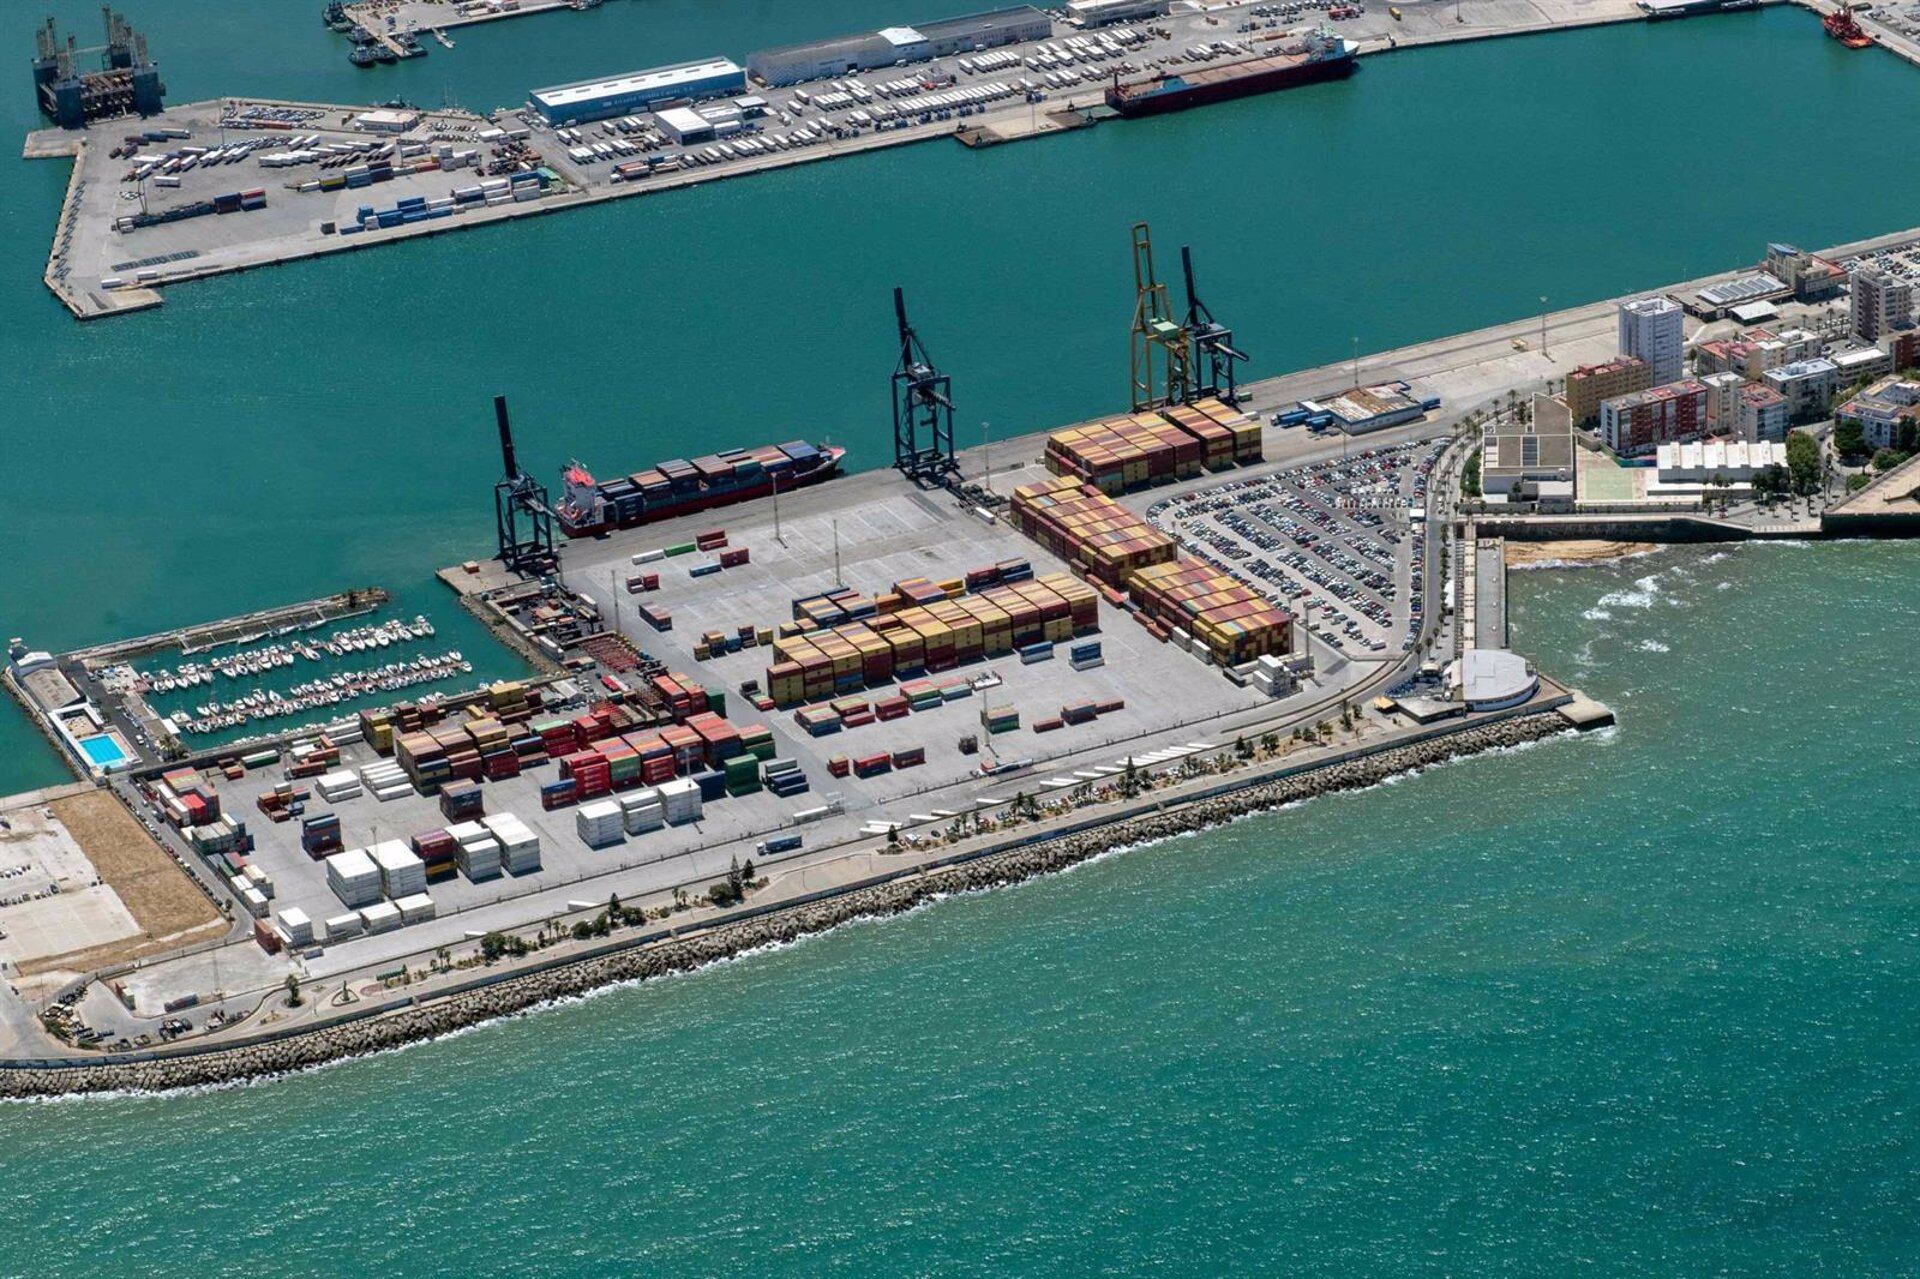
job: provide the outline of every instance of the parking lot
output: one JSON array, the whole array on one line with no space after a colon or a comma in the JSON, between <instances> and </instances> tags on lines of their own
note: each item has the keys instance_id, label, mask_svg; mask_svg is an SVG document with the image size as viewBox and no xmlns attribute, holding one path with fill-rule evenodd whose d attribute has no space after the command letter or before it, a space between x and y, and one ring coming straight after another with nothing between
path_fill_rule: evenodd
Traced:
<instances>
[{"instance_id":1,"label":"parking lot","mask_svg":"<svg viewBox=\"0 0 1920 1279\"><path fill-rule=\"evenodd\" d=\"M1183 494L1151 507L1148 518L1179 538L1190 551L1237 575L1275 602L1312 618L1316 637L1355 657L1406 651L1420 627L1426 540L1423 518L1427 482L1444 440L1360 451L1351 456Z\"/></svg>"},{"instance_id":2,"label":"parking lot","mask_svg":"<svg viewBox=\"0 0 1920 1279\"><path fill-rule=\"evenodd\" d=\"M1325 3L1254 6L1240 11L1230 29L1213 14L1174 13L1149 22L1080 29L1059 21L1050 39L784 87L749 86L749 95L766 103L735 122L729 113L720 136L684 144L660 116L645 111L595 122L555 128L529 108L515 115L534 131L534 144L551 167L582 186L608 186L683 171L766 159L780 152L821 147L896 130L947 126L1013 105L1068 101L1078 106L1100 96L1116 74L1131 80L1164 70L1257 56L1253 41L1265 42L1328 11L1358 17L1364 7ZM725 101L699 105L725 110Z\"/></svg>"}]
</instances>

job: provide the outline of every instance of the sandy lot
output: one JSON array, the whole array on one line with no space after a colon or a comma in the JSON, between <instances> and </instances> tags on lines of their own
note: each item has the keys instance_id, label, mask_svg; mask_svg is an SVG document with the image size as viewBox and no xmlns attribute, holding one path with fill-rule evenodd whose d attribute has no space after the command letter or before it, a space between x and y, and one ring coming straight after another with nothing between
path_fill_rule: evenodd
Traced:
<instances>
[{"instance_id":1,"label":"sandy lot","mask_svg":"<svg viewBox=\"0 0 1920 1279\"><path fill-rule=\"evenodd\" d=\"M96 792L53 801L49 806L92 863L101 880L114 891L140 930L137 934L102 944L22 962L22 976L58 969L81 971L126 961L155 952L223 935L228 925L209 900L110 793Z\"/></svg>"},{"instance_id":2,"label":"sandy lot","mask_svg":"<svg viewBox=\"0 0 1920 1279\"><path fill-rule=\"evenodd\" d=\"M1606 562L1652 552L1658 548L1652 543L1591 540L1576 540L1541 542L1522 542L1509 539L1505 546L1506 563L1513 567L1577 565Z\"/></svg>"}]
</instances>

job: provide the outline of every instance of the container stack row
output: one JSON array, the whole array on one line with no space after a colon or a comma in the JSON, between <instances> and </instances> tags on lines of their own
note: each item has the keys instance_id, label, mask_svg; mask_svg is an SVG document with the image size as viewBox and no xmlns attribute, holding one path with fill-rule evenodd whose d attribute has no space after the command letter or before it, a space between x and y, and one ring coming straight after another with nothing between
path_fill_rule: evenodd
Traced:
<instances>
[{"instance_id":1,"label":"container stack row","mask_svg":"<svg viewBox=\"0 0 1920 1279\"><path fill-rule=\"evenodd\" d=\"M767 692L776 705L788 706L885 683L912 672L948 669L960 663L1010 653L1020 644L1044 640L1064 640L1098 627L1097 598L1089 586L1064 573L1008 583L981 592L905 606L820 630L779 637L773 642L774 659L767 672Z\"/></svg>"},{"instance_id":2,"label":"container stack row","mask_svg":"<svg viewBox=\"0 0 1920 1279\"><path fill-rule=\"evenodd\" d=\"M1145 615L1172 630L1190 632L1220 665L1238 665L1268 654L1285 654L1290 648L1292 617L1246 587L1238 579L1210 565L1188 558L1139 570L1129 580L1130 597Z\"/></svg>"},{"instance_id":3,"label":"container stack row","mask_svg":"<svg viewBox=\"0 0 1920 1279\"><path fill-rule=\"evenodd\" d=\"M1081 566L1088 574L1111 587L1123 588L1129 572L1176 558L1177 541L1092 486L1068 475L1017 488L1011 504L1020 530L1059 557Z\"/></svg>"},{"instance_id":4,"label":"container stack row","mask_svg":"<svg viewBox=\"0 0 1920 1279\"><path fill-rule=\"evenodd\" d=\"M1217 399L1210 398L1158 412L1142 412L1106 418L1068 428L1050 435L1045 452L1046 465L1057 475L1082 480L1111 496L1144 487L1196 477L1203 468L1216 472L1261 460L1260 426L1255 420Z\"/></svg>"}]
</instances>

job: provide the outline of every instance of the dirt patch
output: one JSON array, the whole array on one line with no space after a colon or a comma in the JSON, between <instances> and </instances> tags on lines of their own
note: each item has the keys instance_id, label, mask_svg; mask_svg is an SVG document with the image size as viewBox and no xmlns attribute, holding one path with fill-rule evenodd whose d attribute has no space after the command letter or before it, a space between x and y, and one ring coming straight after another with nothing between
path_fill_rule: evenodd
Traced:
<instances>
[{"instance_id":1,"label":"dirt patch","mask_svg":"<svg viewBox=\"0 0 1920 1279\"><path fill-rule=\"evenodd\" d=\"M225 934L227 922L201 890L110 793L95 791L51 802L50 808L91 862L103 882L115 891L140 929L140 934L112 943L22 963L22 976L58 969L85 971Z\"/></svg>"},{"instance_id":2,"label":"dirt patch","mask_svg":"<svg viewBox=\"0 0 1920 1279\"><path fill-rule=\"evenodd\" d=\"M1651 553L1659 548L1654 543L1593 540L1578 540L1526 542L1507 539L1506 544L1506 564L1516 567L1595 564Z\"/></svg>"}]
</instances>

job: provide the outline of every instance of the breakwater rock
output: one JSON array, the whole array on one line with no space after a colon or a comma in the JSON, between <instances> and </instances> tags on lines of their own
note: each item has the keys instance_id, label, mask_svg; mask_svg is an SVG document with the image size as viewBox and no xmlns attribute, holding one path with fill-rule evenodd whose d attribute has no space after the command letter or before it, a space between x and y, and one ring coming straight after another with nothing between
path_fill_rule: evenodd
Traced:
<instances>
[{"instance_id":1,"label":"breakwater rock","mask_svg":"<svg viewBox=\"0 0 1920 1279\"><path fill-rule=\"evenodd\" d=\"M503 967L499 980L355 1021L319 1026L245 1044L179 1050L172 1056L55 1066L0 1068L0 1097L27 1097L124 1090L159 1091L269 1077L394 1048L613 984L683 972L765 945L791 942L850 921L906 912L936 896L993 888L1060 870L1114 849L1169 838L1312 797L1375 785L1392 776L1467 755L1520 744L1567 731L1566 721L1549 712L1479 726L1267 781L1250 774L1247 785L1175 807L907 873L894 878L791 906L771 906L750 917L663 939L636 932L632 943L518 974Z\"/></svg>"}]
</instances>

